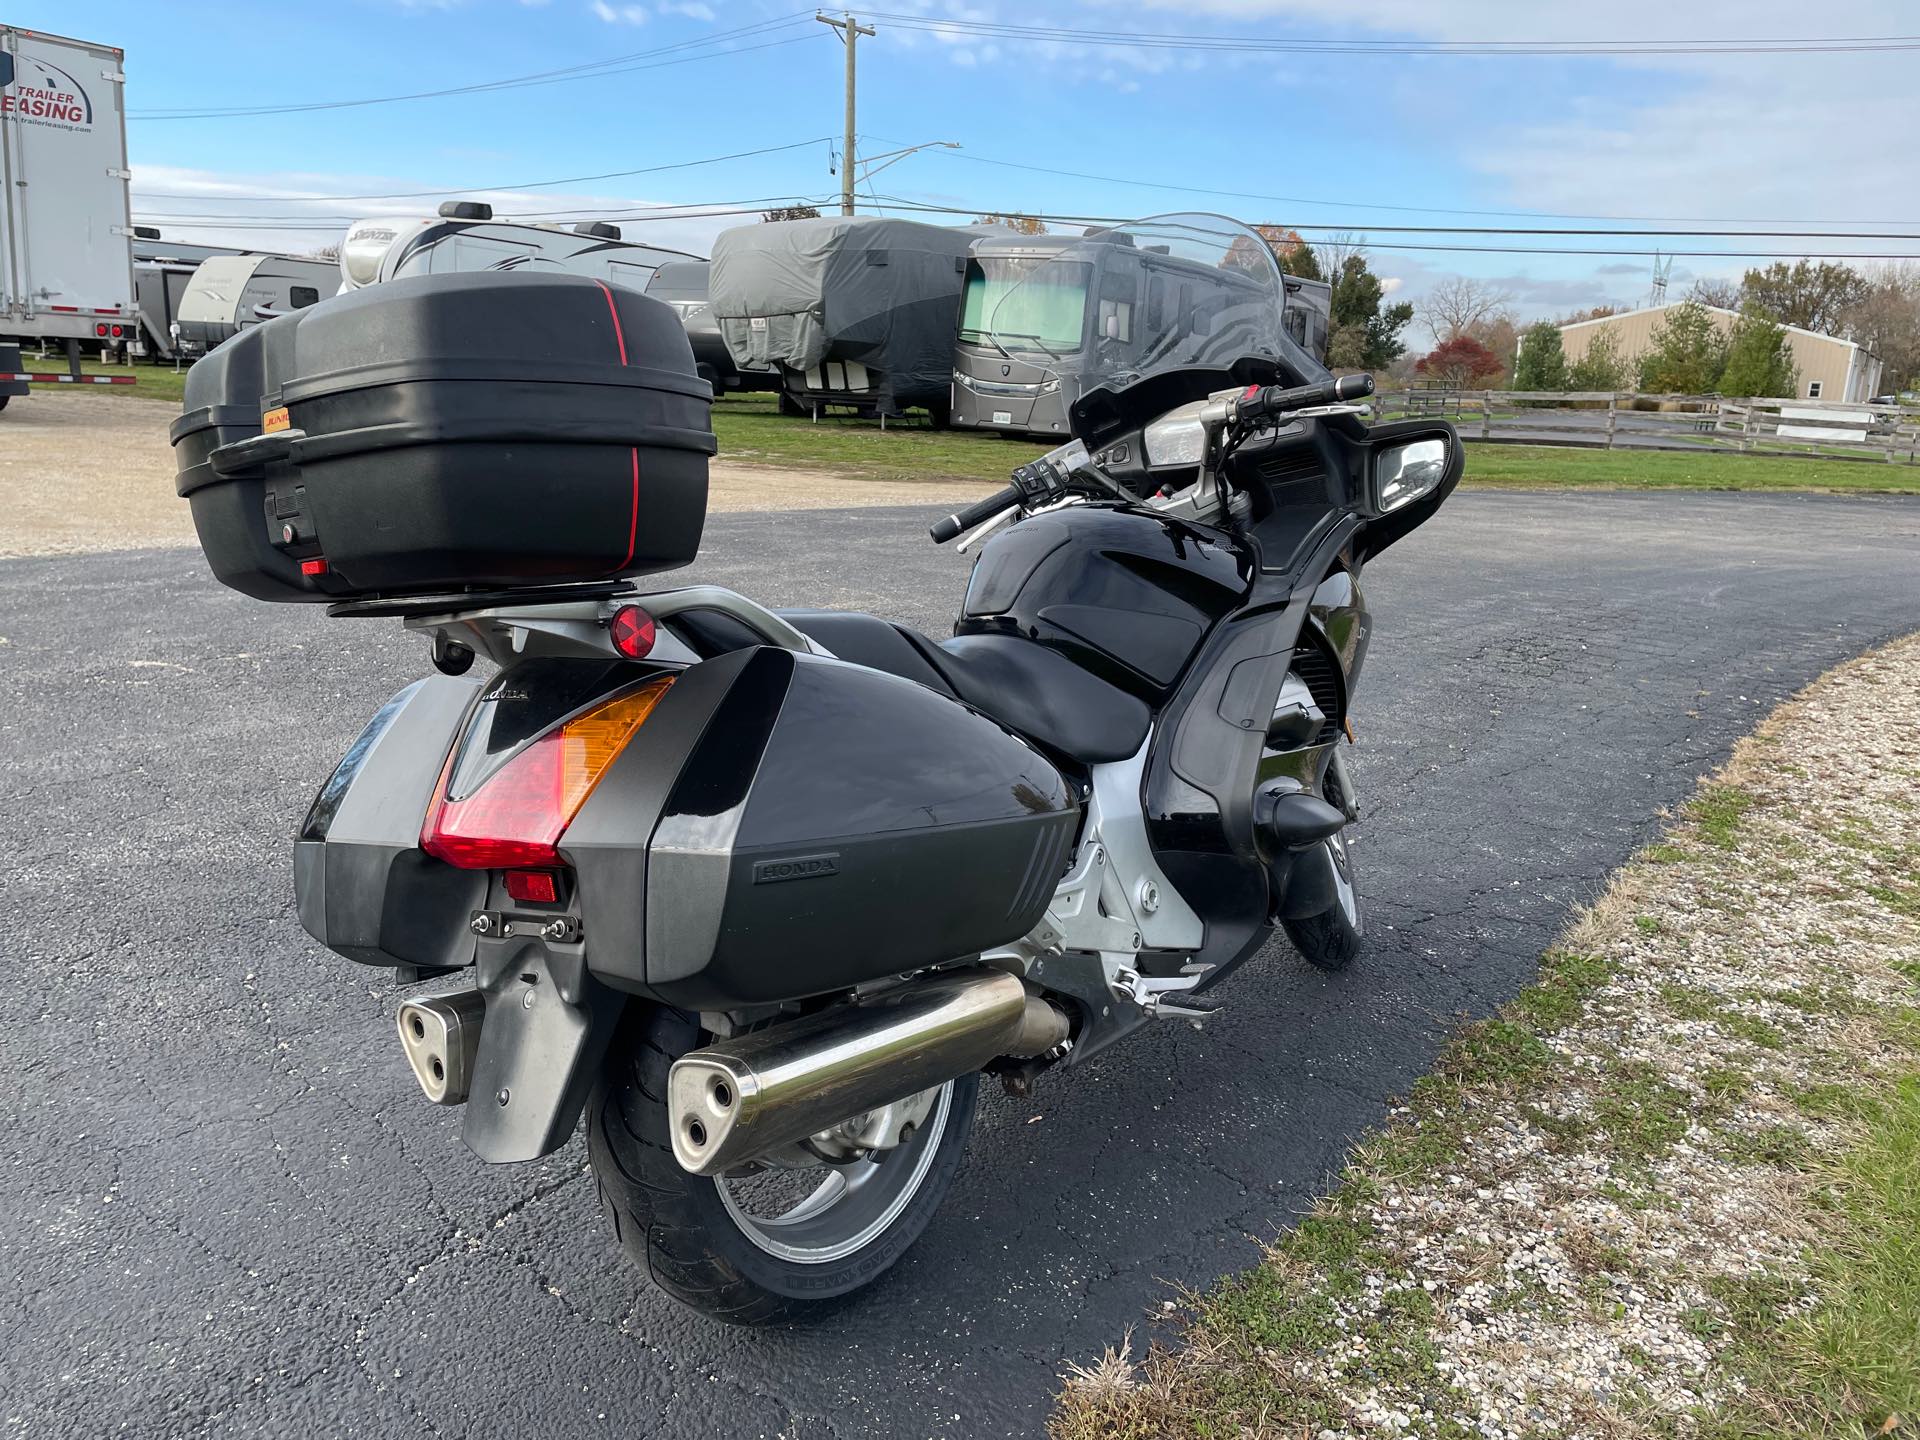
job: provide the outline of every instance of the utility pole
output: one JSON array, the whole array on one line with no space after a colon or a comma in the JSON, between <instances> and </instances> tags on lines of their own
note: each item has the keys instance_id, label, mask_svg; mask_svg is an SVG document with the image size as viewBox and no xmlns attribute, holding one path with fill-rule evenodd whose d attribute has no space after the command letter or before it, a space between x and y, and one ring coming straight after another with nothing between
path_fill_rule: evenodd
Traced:
<instances>
[{"instance_id":1,"label":"utility pole","mask_svg":"<svg viewBox=\"0 0 1920 1440\"><path fill-rule=\"evenodd\" d=\"M854 215L854 204L856 125L856 42L860 35L874 36L874 28L861 26L850 12L841 20L817 13L816 20L841 31L846 53L844 142L841 162L842 188L842 215Z\"/></svg>"}]
</instances>

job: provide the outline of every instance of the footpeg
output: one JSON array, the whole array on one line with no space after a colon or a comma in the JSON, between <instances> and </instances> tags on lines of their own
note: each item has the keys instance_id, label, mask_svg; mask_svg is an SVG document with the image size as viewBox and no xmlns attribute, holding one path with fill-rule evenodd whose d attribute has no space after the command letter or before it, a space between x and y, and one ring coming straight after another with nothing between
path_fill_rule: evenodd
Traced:
<instances>
[{"instance_id":1,"label":"footpeg","mask_svg":"<svg viewBox=\"0 0 1920 1440\"><path fill-rule=\"evenodd\" d=\"M1222 1005L1218 999L1191 994L1215 966L1188 964L1179 977L1145 977L1130 969L1121 968L1113 975L1112 988L1118 999L1135 1004L1151 1018L1183 1020L1198 1027Z\"/></svg>"},{"instance_id":2,"label":"footpeg","mask_svg":"<svg viewBox=\"0 0 1920 1440\"><path fill-rule=\"evenodd\" d=\"M406 1001L397 1013L397 1028L405 1055L429 1102L448 1105L460 1104L468 1100L484 1015L484 1000L480 990L470 989L446 995Z\"/></svg>"}]
</instances>

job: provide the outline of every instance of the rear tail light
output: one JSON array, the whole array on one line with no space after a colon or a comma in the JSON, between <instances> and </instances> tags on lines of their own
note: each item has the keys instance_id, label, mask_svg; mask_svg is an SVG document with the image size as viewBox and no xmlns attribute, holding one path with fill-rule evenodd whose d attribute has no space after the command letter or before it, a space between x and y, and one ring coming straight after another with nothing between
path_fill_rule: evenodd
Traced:
<instances>
[{"instance_id":1,"label":"rear tail light","mask_svg":"<svg viewBox=\"0 0 1920 1440\"><path fill-rule=\"evenodd\" d=\"M579 714L530 743L466 797L456 800L446 794L454 766L450 754L422 835L422 848L442 861L467 869L536 869L561 865L557 843L589 794L671 685L671 677L662 677L615 696Z\"/></svg>"},{"instance_id":2,"label":"rear tail light","mask_svg":"<svg viewBox=\"0 0 1920 1440\"><path fill-rule=\"evenodd\" d=\"M96 323L95 330L96 337L105 338L108 334L108 326L103 323Z\"/></svg>"}]
</instances>

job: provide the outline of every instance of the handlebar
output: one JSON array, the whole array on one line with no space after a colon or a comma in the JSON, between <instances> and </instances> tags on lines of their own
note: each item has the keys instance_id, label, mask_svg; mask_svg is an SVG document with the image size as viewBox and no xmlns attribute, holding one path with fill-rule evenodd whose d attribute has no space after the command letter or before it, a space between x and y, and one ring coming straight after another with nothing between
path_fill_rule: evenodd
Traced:
<instances>
[{"instance_id":1,"label":"handlebar","mask_svg":"<svg viewBox=\"0 0 1920 1440\"><path fill-rule=\"evenodd\" d=\"M1235 417L1241 419L1258 419L1285 412L1358 400L1374 394L1375 384L1370 374L1357 374L1299 387L1269 387L1251 390L1235 404Z\"/></svg>"},{"instance_id":2,"label":"handlebar","mask_svg":"<svg viewBox=\"0 0 1920 1440\"><path fill-rule=\"evenodd\" d=\"M999 491L939 521L930 528L929 535L935 544L944 544L1016 503L1022 498L1023 490L1019 485L1011 484Z\"/></svg>"}]
</instances>

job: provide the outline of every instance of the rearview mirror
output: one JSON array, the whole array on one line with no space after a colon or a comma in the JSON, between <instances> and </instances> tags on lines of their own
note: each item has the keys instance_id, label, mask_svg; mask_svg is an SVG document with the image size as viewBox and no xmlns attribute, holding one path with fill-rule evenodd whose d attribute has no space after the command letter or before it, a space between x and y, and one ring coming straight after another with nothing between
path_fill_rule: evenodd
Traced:
<instances>
[{"instance_id":1,"label":"rearview mirror","mask_svg":"<svg viewBox=\"0 0 1920 1440\"><path fill-rule=\"evenodd\" d=\"M1445 476L1448 459L1448 441L1439 437L1430 437L1376 452L1375 464L1377 509L1384 515L1432 492Z\"/></svg>"}]
</instances>

